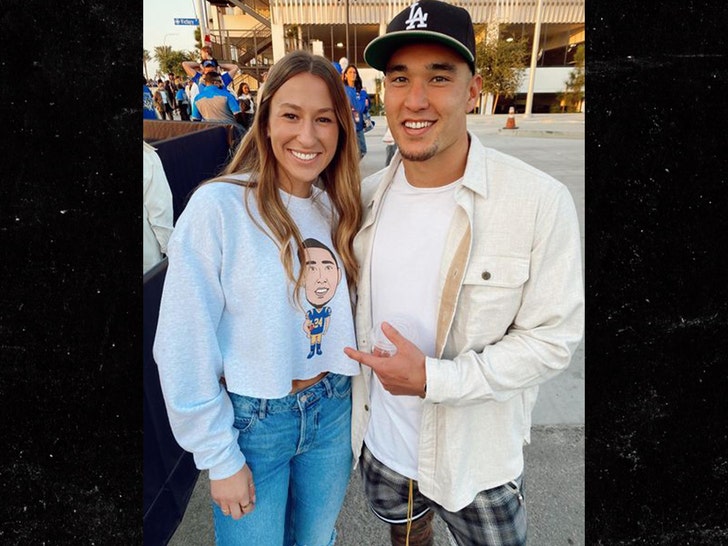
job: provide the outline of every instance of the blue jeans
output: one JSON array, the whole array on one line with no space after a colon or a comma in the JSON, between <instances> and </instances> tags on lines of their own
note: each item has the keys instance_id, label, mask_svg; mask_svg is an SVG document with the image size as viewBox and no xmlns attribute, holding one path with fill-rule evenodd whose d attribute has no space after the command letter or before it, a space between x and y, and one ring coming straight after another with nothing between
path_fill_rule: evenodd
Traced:
<instances>
[{"instance_id":1,"label":"blue jeans","mask_svg":"<svg viewBox=\"0 0 728 546\"><path fill-rule=\"evenodd\" d=\"M238 520L223 515L219 507L212 502L217 545L227 546L325 546L334 544L336 535L334 526L343 502L353 462L350 441L351 415L351 378L330 373L320 381L304 390L280 399L258 399L229 393L235 412L235 426L240 432L238 442L252 472L256 487L256 509Z\"/></svg>"},{"instance_id":2,"label":"blue jeans","mask_svg":"<svg viewBox=\"0 0 728 546\"><path fill-rule=\"evenodd\" d=\"M356 132L357 140L359 146L360 154L360 158L362 158L366 155L367 151L367 147L366 143L365 134L363 130Z\"/></svg>"}]
</instances>

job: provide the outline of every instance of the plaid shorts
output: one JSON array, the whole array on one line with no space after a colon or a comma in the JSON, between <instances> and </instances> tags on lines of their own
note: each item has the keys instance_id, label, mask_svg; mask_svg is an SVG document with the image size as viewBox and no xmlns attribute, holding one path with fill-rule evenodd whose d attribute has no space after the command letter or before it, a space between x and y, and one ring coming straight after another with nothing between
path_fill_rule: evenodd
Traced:
<instances>
[{"instance_id":1,"label":"plaid shorts","mask_svg":"<svg viewBox=\"0 0 728 546\"><path fill-rule=\"evenodd\" d=\"M450 512L420 493L416 480L413 485L413 520L417 520L431 510L443 519L458 546L522 546L526 544L526 508L524 498L523 475L501 486L479 492L470 504L457 512ZM409 479L392 470L376 459L365 445L360 458L360 463L365 492L372 512L381 519L389 524L403 524L407 522L407 513L409 493Z\"/></svg>"}]
</instances>

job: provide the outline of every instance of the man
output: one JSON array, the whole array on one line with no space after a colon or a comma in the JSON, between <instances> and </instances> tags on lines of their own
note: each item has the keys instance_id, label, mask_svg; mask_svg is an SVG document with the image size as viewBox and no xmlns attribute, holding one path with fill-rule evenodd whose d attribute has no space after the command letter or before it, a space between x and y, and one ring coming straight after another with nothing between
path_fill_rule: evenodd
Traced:
<instances>
[{"instance_id":1,"label":"man","mask_svg":"<svg viewBox=\"0 0 728 546\"><path fill-rule=\"evenodd\" d=\"M182 121L190 121L190 104L188 96L185 87L184 83L180 82L179 84L175 84L176 90L175 96L178 107L179 114Z\"/></svg>"},{"instance_id":2,"label":"man","mask_svg":"<svg viewBox=\"0 0 728 546\"><path fill-rule=\"evenodd\" d=\"M196 121L214 121L233 124L242 124L242 114L237 100L230 92L226 90L219 74L215 71L206 73L203 79L204 83L194 100L192 105L191 118Z\"/></svg>"},{"instance_id":3,"label":"man","mask_svg":"<svg viewBox=\"0 0 728 546\"><path fill-rule=\"evenodd\" d=\"M387 27L387 32L370 43L363 54L369 65L385 73L385 106L388 124L398 148L390 166L363 181L364 220L353 245L361 267L356 316L359 352L349 347L344 352L364 365L353 383L352 447L361 469L369 504L376 515L391 525L391 544L432 545L432 511L441 515L458 545L523 545L526 540L526 515L523 487L523 443L529 441L532 410L539 385L566 369L583 333L583 294L578 223L573 201L566 187L546 174L514 158L485 147L467 130L466 119L480 95L482 79L475 71L475 42L472 22L466 10L435 0L421 0L399 13ZM382 329L398 350L389 358L371 355L370 326L396 315L406 315L416 329L417 346L385 323Z\"/></svg>"},{"instance_id":4,"label":"man","mask_svg":"<svg viewBox=\"0 0 728 546\"><path fill-rule=\"evenodd\" d=\"M182 66L185 71L190 77L191 81L200 87L205 85L203 76L208 73L214 71L219 73L221 68L227 71L221 75L222 82L226 88L232 83L233 79L239 68L236 64L226 63L220 63L212 56L212 50L210 46L205 46L201 48L201 62L199 63L192 61L183 61Z\"/></svg>"},{"instance_id":5,"label":"man","mask_svg":"<svg viewBox=\"0 0 728 546\"><path fill-rule=\"evenodd\" d=\"M161 160L157 154L156 149L147 143L143 142L143 270L144 274L162 260L167 251L167 244L173 230L173 196Z\"/></svg>"},{"instance_id":6,"label":"man","mask_svg":"<svg viewBox=\"0 0 728 546\"><path fill-rule=\"evenodd\" d=\"M160 78L157 83L157 86L153 96L155 107L159 113L162 120L164 120L168 117L173 121L173 110L169 93L163 82Z\"/></svg>"},{"instance_id":7,"label":"man","mask_svg":"<svg viewBox=\"0 0 728 546\"><path fill-rule=\"evenodd\" d=\"M203 121L224 123L232 125L233 129L228 137L231 149L237 144L245 132L243 116L238 101L225 87L219 74L213 71L205 74L203 78L204 85L200 85L200 90L193 102L190 116L192 121Z\"/></svg>"}]
</instances>

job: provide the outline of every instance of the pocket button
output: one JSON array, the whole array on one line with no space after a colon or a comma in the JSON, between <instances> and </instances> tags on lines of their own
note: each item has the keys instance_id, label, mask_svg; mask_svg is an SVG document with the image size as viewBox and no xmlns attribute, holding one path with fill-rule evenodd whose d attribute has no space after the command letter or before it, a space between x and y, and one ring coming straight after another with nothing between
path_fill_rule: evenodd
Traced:
<instances>
[{"instance_id":1,"label":"pocket button","mask_svg":"<svg viewBox=\"0 0 728 546\"><path fill-rule=\"evenodd\" d=\"M488 271L483 271L481 275L481 278L484 280L489 280L491 277L491 273Z\"/></svg>"}]
</instances>

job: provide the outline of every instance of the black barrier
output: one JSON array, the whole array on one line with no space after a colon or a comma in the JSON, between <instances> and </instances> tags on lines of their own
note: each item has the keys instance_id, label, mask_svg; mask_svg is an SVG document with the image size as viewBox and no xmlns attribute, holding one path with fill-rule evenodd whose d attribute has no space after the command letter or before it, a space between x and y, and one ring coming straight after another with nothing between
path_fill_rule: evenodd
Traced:
<instances>
[{"instance_id":1,"label":"black barrier","mask_svg":"<svg viewBox=\"0 0 728 546\"><path fill-rule=\"evenodd\" d=\"M166 259L144 275L143 294L143 382L144 397L143 472L143 541L145 546L165 546L181 522L199 474L191 454L183 450L173 437L162 395L157 368L152 351L159 313L162 290L166 273L167 263Z\"/></svg>"},{"instance_id":2,"label":"black barrier","mask_svg":"<svg viewBox=\"0 0 728 546\"><path fill-rule=\"evenodd\" d=\"M220 126L184 134L164 140L152 142L160 158L173 195L174 223L183 210L190 192L201 182L217 175L228 160L230 149L228 145L228 131L226 127Z\"/></svg>"},{"instance_id":3,"label":"black barrier","mask_svg":"<svg viewBox=\"0 0 728 546\"><path fill-rule=\"evenodd\" d=\"M144 411L144 453L143 524L144 546L165 546L176 530L183 517L199 473L194 464L192 456L178 445L171 431L161 389L157 367L152 352L167 264L166 258L144 275L143 296L144 315L143 319ZM214 126L152 142L162 163L173 197L174 223L182 212L191 191L203 181L218 174L229 157L228 127Z\"/></svg>"}]
</instances>

